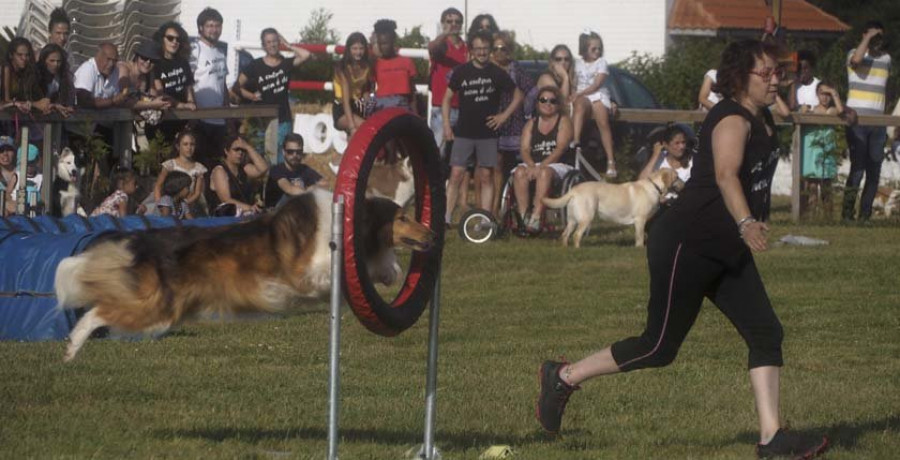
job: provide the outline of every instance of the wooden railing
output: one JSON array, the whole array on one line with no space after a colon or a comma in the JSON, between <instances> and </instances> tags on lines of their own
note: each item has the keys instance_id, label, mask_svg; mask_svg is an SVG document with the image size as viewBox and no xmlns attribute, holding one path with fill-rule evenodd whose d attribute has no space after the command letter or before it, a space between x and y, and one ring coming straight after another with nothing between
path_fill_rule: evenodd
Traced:
<instances>
[{"instance_id":1,"label":"wooden railing","mask_svg":"<svg viewBox=\"0 0 900 460\"><path fill-rule=\"evenodd\" d=\"M800 139L799 130L802 125L847 125L846 121L835 115L807 114L794 113L787 117L783 117L773 114L777 124L794 126L793 142L791 148L792 181L791 192L791 217L793 222L798 222L800 218L801 201L800 186L801 180ZM702 122L708 112L696 111L648 109L623 109L618 109L617 121L644 123L656 123L679 122L687 123ZM868 126L900 127L900 117L885 115L858 115L858 124Z\"/></svg>"},{"instance_id":2,"label":"wooden railing","mask_svg":"<svg viewBox=\"0 0 900 460\"><path fill-rule=\"evenodd\" d=\"M111 147L113 154L122 159L125 164L131 165L131 158L126 155L131 150L133 135L133 123L137 115L132 109L117 109L99 110L79 109L70 116L64 118L58 114L38 115L17 113L10 111L0 112L0 121L13 121L37 123L43 125L42 170L44 182L41 188L42 201L48 206L51 202L52 182L53 152L61 148L59 144L63 123L75 125L86 123L109 123L113 125L114 141ZM243 106L199 109L195 110L179 109L165 110L161 120L241 119L246 118L276 118L278 110L277 105L260 105L254 104ZM27 148L22 148L19 157L19 177L24 179L18 181L17 212L23 215L27 198L25 188Z\"/></svg>"}]
</instances>

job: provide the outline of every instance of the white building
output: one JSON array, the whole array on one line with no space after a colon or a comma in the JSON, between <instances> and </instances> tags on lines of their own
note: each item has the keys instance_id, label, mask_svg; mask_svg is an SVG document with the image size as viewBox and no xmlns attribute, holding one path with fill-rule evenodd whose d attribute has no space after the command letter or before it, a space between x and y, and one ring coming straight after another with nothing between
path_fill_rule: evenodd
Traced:
<instances>
[{"instance_id":1,"label":"white building","mask_svg":"<svg viewBox=\"0 0 900 460\"><path fill-rule=\"evenodd\" d=\"M617 62L629 56L632 51L660 55L664 52L667 18L672 0L571 0L561 3L551 0L446 0L385 0L378 2L367 0L315 0L300 2L287 2L283 0L203 0L182 0L181 21L190 34L196 34L196 16L204 7L211 6L219 10L225 18L223 39L232 43L257 47L259 32L266 27L275 27L291 40L299 38L299 32L307 22L312 11L322 7L334 14L331 25L343 37L354 31L369 33L375 20L385 17L393 19L398 23L399 33L422 25L422 33L433 38L439 31L439 15L446 8L452 6L467 14L466 21L481 13L492 13L502 28L515 31L519 42L529 44L537 49L549 49L559 43L566 43L577 54L577 36L584 29L596 30L603 38L608 62ZM17 26L26 0L0 0L0 26ZM48 0L52 4L61 4L62 0Z\"/></svg>"}]
</instances>

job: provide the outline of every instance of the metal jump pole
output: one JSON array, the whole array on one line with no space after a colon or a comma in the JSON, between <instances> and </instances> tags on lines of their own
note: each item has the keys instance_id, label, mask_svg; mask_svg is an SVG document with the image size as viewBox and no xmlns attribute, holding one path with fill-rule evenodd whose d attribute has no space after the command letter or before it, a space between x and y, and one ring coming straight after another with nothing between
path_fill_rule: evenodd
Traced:
<instances>
[{"instance_id":1,"label":"metal jump pole","mask_svg":"<svg viewBox=\"0 0 900 460\"><path fill-rule=\"evenodd\" d=\"M329 352L330 356L328 438L328 460L338 460L338 436L340 389L340 370L339 359L340 355L341 297L341 270L343 254L343 232L344 196L339 196L337 201L332 204L332 236L330 245L332 252L331 266L332 270L330 341Z\"/></svg>"},{"instance_id":2,"label":"metal jump pole","mask_svg":"<svg viewBox=\"0 0 900 460\"><path fill-rule=\"evenodd\" d=\"M440 303L440 288L441 270L439 266L437 273L429 317L429 331L427 365L425 421L423 451L419 456L427 460L432 460L436 458L437 450L434 444L434 432L436 409L437 368L438 350L438 334Z\"/></svg>"}]
</instances>

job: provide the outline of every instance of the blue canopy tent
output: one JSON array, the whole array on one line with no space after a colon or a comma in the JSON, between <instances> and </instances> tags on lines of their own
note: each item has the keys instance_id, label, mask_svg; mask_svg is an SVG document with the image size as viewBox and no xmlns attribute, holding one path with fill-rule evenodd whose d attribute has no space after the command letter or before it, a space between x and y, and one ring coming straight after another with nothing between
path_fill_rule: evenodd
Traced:
<instances>
[{"instance_id":1,"label":"blue canopy tent","mask_svg":"<svg viewBox=\"0 0 900 460\"><path fill-rule=\"evenodd\" d=\"M238 222L236 218L222 217L196 219L180 221L165 217L130 216L123 218L104 216L89 218L72 215L62 219L46 216L31 218L17 216L0 219L0 340L38 341L43 340L60 340L66 338L77 319L77 311L57 309L54 285L56 268L62 259L80 253L102 234L118 231L134 231L185 225L207 227L214 227Z\"/></svg>"}]
</instances>

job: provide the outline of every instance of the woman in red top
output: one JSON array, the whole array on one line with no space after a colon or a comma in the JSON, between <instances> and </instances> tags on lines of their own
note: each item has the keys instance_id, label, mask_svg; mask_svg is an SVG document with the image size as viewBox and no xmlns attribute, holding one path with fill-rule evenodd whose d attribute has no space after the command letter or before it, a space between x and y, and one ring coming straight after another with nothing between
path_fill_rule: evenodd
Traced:
<instances>
[{"instance_id":1,"label":"woman in red top","mask_svg":"<svg viewBox=\"0 0 900 460\"><path fill-rule=\"evenodd\" d=\"M380 19L374 25L375 43L379 56L375 63L376 98L375 111L390 107L403 107L415 112L413 79L416 74L416 69L411 59L397 55L395 45L397 37L396 30L396 22L388 19Z\"/></svg>"}]
</instances>

